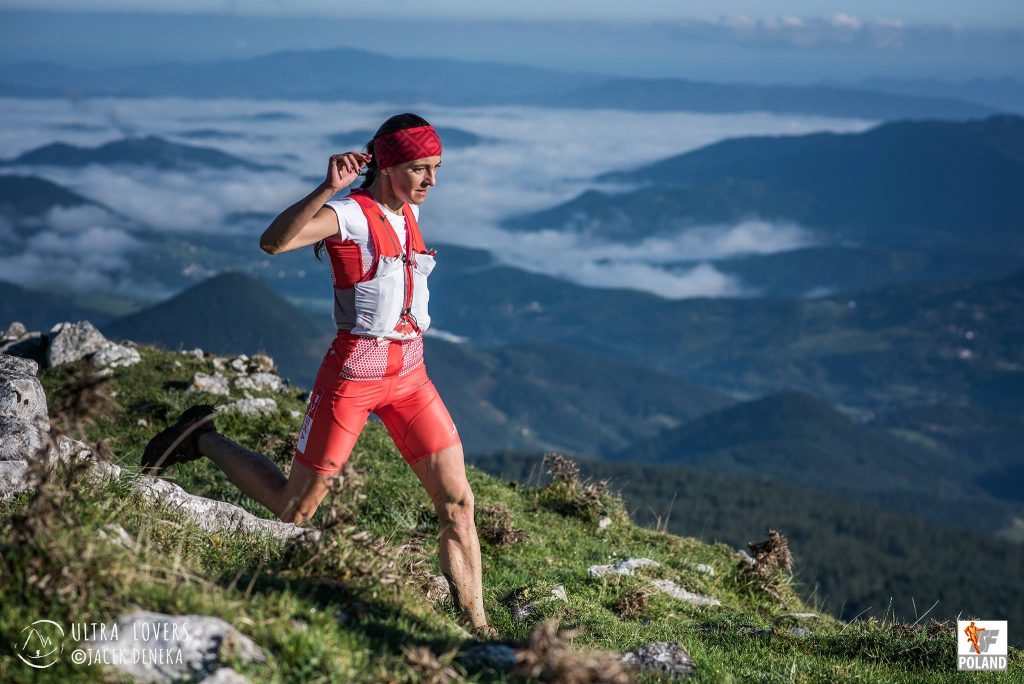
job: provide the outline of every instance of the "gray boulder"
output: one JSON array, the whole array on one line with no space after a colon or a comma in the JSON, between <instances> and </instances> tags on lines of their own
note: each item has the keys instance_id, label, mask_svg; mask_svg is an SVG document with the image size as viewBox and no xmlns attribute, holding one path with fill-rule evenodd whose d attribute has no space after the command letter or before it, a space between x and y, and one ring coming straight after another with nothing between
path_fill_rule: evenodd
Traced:
<instances>
[{"instance_id":1,"label":"gray boulder","mask_svg":"<svg viewBox=\"0 0 1024 684\"><path fill-rule=\"evenodd\" d=\"M241 674L230 668L219 668L216 672L201 680L200 684L249 684L249 680Z\"/></svg>"},{"instance_id":2,"label":"gray boulder","mask_svg":"<svg viewBox=\"0 0 1024 684\"><path fill-rule=\"evenodd\" d=\"M319 539L320 531L312 528L303 528L293 524L259 518L238 507L228 503L190 494L175 484L159 478L142 476L138 480L136 490L153 503L161 503L182 514L207 532L217 532L266 534L279 541L298 539L313 541Z\"/></svg>"},{"instance_id":3,"label":"gray boulder","mask_svg":"<svg viewBox=\"0 0 1024 684\"><path fill-rule=\"evenodd\" d=\"M88 320L75 323L65 322L57 324L51 328L49 336L49 346L47 350L47 362L51 366L74 362L87 357L98 367L120 367L133 365L142 360L136 349L109 341Z\"/></svg>"},{"instance_id":4,"label":"gray boulder","mask_svg":"<svg viewBox=\"0 0 1024 684\"><path fill-rule=\"evenodd\" d=\"M13 321L0 338L1 340L17 339L27 334L28 332L27 328L20 321Z\"/></svg>"},{"instance_id":5,"label":"gray boulder","mask_svg":"<svg viewBox=\"0 0 1024 684\"><path fill-rule=\"evenodd\" d=\"M50 331L50 342L47 354L47 361L50 366L56 366L66 363L77 361L100 350L110 342L88 321L82 321L76 323L64 322L54 325Z\"/></svg>"},{"instance_id":6,"label":"gray boulder","mask_svg":"<svg viewBox=\"0 0 1024 684\"><path fill-rule=\"evenodd\" d=\"M229 655L243 662L266 662L266 654L251 639L220 618L197 615L171 615L141 611L136 611L119 617L115 625L109 625L103 632L104 638L93 643L82 642L82 647L95 652L95 656L114 669L140 682L173 682L183 680L196 680L217 672L222 661ZM129 657L117 657L124 652Z\"/></svg>"},{"instance_id":7,"label":"gray boulder","mask_svg":"<svg viewBox=\"0 0 1024 684\"><path fill-rule=\"evenodd\" d=\"M203 392L216 395L227 396L230 394L230 390L227 378L217 373L211 375L200 372L196 372L190 382L187 391L194 392Z\"/></svg>"},{"instance_id":8,"label":"gray boulder","mask_svg":"<svg viewBox=\"0 0 1024 684\"><path fill-rule=\"evenodd\" d=\"M136 349L123 345L111 343L93 354L91 358L92 362L95 366L103 368L108 367L125 367L134 365L141 361L141 356Z\"/></svg>"},{"instance_id":9,"label":"gray boulder","mask_svg":"<svg viewBox=\"0 0 1024 684\"><path fill-rule=\"evenodd\" d=\"M27 460L35 457L46 449L49 438L48 430L44 430L33 423L16 417L0 417L0 461Z\"/></svg>"},{"instance_id":10,"label":"gray boulder","mask_svg":"<svg viewBox=\"0 0 1024 684\"><path fill-rule=\"evenodd\" d=\"M50 427L45 392L36 375L39 366L33 361L4 354L0 358L0 416L19 419L32 424L41 429L48 431Z\"/></svg>"},{"instance_id":11,"label":"gray boulder","mask_svg":"<svg viewBox=\"0 0 1024 684\"><path fill-rule=\"evenodd\" d=\"M650 583L660 591L676 599L697 605L702 605L717 606L721 605L720 601L714 598L694 593L689 591L670 580L660 579L653 579Z\"/></svg>"},{"instance_id":12,"label":"gray boulder","mask_svg":"<svg viewBox=\"0 0 1024 684\"><path fill-rule=\"evenodd\" d=\"M654 642L640 647L623 655L622 662L642 669L671 675L675 677L689 677L696 673L696 665L682 644L671 642Z\"/></svg>"},{"instance_id":13,"label":"gray boulder","mask_svg":"<svg viewBox=\"0 0 1024 684\"><path fill-rule=\"evenodd\" d=\"M34 484L29 480L28 471L28 462L23 460L14 461L0 461L0 500L12 498L23 492L33 490Z\"/></svg>"},{"instance_id":14,"label":"gray boulder","mask_svg":"<svg viewBox=\"0 0 1024 684\"><path fill-rule=\"evenodd\" d=\"M588 568L588 575L591 577L601 577L612 574L623 575L633 575L636 568L647 566L656 567L660 565L657 561L645 558L633 558L620 561L613 564L605 565L596 565Z\"/></svg>"},{"instance_id":15,"label":"gray boulder","mask_svg":"<svg viewBox=\"0 0 1024 684\"><path fill-rule=\"evenodd\" d=\"M277 412L277 405L273 398L248 398L233 402L227 405L224 410L231 412L236 412L246 416L261 416L272 415Z\"/></svg>"}]
</instances>

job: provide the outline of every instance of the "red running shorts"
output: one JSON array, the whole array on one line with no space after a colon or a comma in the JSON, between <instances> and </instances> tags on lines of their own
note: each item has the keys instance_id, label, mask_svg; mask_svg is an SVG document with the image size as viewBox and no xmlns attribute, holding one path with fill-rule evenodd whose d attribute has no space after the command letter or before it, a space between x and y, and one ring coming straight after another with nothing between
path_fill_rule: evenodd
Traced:
<instances>
[{"instance_id":1,"label":"red running shorts","mask_svg":"<svg viewBox=\"0 0 1024 684\"><path fill-rule=\"evenodd\" d=\"M326 475L338 474L348 459L356 441L372 411L380 418L406 461L413 464L447 447L461 443L456 426L422 364L402 376L402 349L399 343L392 341L389 345L389 363L384 377L378 380L353 380L343 377L342 347L336 342L325 356L310 394L306 415L296 445L295 460L314 471Z\"/></svg>"}]
</instances>

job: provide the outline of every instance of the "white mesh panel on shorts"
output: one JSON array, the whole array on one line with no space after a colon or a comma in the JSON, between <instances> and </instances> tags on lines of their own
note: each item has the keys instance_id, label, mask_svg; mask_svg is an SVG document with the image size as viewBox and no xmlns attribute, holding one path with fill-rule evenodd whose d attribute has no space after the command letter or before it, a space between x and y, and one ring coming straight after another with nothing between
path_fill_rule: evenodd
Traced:
<instances>
[{"instance_id":1,"label":"white mesh panel on shorts","mask_svg":"<svg viewBox=\"0 0 1024 684\"><path fill-rule=\"evenodd\" d=\"M402 348L403 354L403 364L399 375L403 376L411 372L420 366L423 362L424 343L422 336L404 343Z\"/></svg>"},{"instance_id":2,"label":"white mesh panel on shorts","mask_svg":"<svg viewBox=\"0 0 1024 684\"><path fill-rule=\"evenodd\" d=\"M342 360L341 377L352 380L378 380L382 379L386 370L388 358L388 344L378 344L376 337L360 337L346 358Z\"/></svg>"},{"instance_id":3,"label":"white mesh panel on shorts","mask_svg":"<svg viewBox=\"0 0 1024 684\"><path fill-rule=\"evenodd\" d=\"M390 344L400 343L402 346L403 362L398 376L403 376L411 372L423 363L423 338L419 337L400 342L389 341L385 344L379 344L376 337L360 337L346 358L342 360L341 377L351 380L379 380L383 378L387 369L388 359L388 349Z\"/></svg>"}]
</instances>

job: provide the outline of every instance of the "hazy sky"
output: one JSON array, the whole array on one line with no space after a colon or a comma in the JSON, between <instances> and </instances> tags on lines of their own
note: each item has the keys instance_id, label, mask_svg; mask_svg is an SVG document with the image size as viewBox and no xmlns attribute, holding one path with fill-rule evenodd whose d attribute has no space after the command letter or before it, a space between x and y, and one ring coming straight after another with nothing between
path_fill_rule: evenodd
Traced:
<instances>
[{"instance_id":1,"label":"hazy sky","mask_svg":"<svg viewBox=\"0 0 1024 684\"><path fill-rule=\"evenodd\" d=\"M254 0L221 2L150 0L33 0L30 10L21 0L0 0L0 62L48 61L88 68L159 62L190 62L226 58L244 58L285 50L356 48L402 57L427 57L522 64L560 70L626 76L771 83L809 83L827 79L853 81L874 77L954 80L1015 77L1024 72L1024 21L1010 0L966 2L912 0L903 4L873 0L845 3L804 0L714 3L703 0L682 3L659 0L631 2L592 0L585 3L554 3L529 0L513 3L472 3L462 0L436 0L432 2L344 3L322 0Z\"/></svg>"},{"instance_id":2,"label":"hazy sky","mask_svg":"<svg viewBox=\"0 0 1024 684\"><path fill-rule=\"evenodd\" d=\"M521 0L498 3L469 0L390 0L385 3L356 3L331 0L131 0L0 0L0 7L34 9L147 11L152 12L203 12L244 14L335 15L408 18L423 17L460 19L465 18L571 19L612 20L674 20L686 18L716 19L723 17L799 17L841 14L867 19L883 18L928 23L958 23L968 26L1003 26L1024 24L1024 14L1019 0L904 0L896 4L890 0L735 0L688 0L684 3L677 0L588 0L584 2L552 2L548 0Z\"/></svg>"}]
</instances>

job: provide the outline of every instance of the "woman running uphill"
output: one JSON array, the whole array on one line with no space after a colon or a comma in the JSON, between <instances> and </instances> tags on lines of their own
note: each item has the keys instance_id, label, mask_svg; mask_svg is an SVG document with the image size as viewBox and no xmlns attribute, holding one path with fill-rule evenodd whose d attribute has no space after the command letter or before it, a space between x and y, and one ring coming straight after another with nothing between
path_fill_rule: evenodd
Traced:
<instances>
[{"instance_id":1,"label":"woman running uphill","mask_svg":"<svg viewBox=\"0 0 1024 684\"><path fill-rule=\"evenodd\" d=\"M434 265L434 252L427 250L417 224L418 210L435 184L442 146L434 129L418 115L400 114L385 121L367 147L367 153L349 152L330 157L326 179L315 191L280 214L263 233L259 244L265 252L276 254L314 245L317 258L327 252L332 275L337 335L324 357L313 387L287 478L273 461L220 435L212 423L213 406L194 406L148 443L141 463L148 472L159 472L169 465L206 457L212 459L244 493L267 507L285 522L303 523L312 517L327 492L329 480L339 475L371 411L377 414L432 500L440 522L439 563L464 619L477 634L494 636L483 609L480 548L474 521L474 497L466 476L461 441L451 417L428 376L423 361L423 333L429 325L427 279ZM368 166L363 185L340 201L329 201L338 191L352 184L362 167Z\"/></svg>"}]
</instances>

